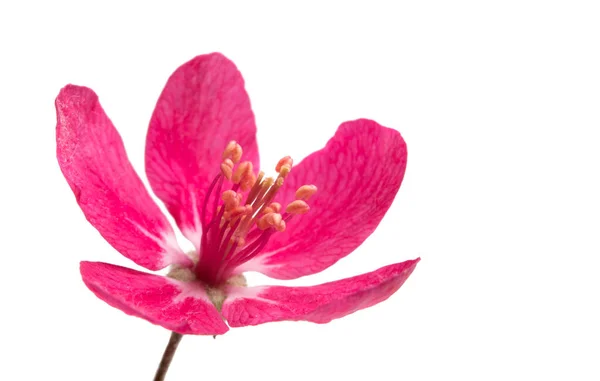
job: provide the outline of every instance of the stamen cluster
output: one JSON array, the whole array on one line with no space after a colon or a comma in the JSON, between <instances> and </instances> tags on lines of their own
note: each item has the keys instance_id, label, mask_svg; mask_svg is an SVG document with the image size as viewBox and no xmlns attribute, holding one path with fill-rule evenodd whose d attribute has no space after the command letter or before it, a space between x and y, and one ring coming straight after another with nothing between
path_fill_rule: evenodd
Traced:
<instances>
[{"instance_id":1,"label":"stamen cluster","mask_svg":"<svg viewBox=\"0 0 600 381\"><path fill-rule=\"evenodd\" d=\"M284 231L287 224L293 216L307 213L310 209L307 200L318 190L315 185L303 185L296 192L296 200L291 202L284 208L273 200L293 167L293 159L287 156L279 160L275 168L278 174L276 178L266 177L262 170L255 176L252 161L240 161L243 153L242 147L236 141L230 141L224 150L219 173L212 182L206 195L202 211L202 220L203 232L199 262L196 268L196 276L210 285L217 285L227 279L238 266L254 257L264 248L272 234ZM229 190L221 191L227 181L232 186Z\"/></svg>"}]
</instances>

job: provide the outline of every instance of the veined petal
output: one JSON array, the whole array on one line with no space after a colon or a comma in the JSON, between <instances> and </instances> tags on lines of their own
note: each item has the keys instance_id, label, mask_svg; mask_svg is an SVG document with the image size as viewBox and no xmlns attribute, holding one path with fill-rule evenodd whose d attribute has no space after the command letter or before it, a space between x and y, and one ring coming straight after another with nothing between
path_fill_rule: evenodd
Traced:
<instances>
[{"instance_id":1,"label":"veined petal","mask_svg":"<svg viewBox=\"0 0 600 381\"><path fill-rule=\"evenodd\" d=\"M184 64L173 73L160 96L151 120L146 142L146 171L153 191L165 204L185 236L198 248L201 234L201 212L206 193L212 181L219 172L223 151L229 141L235 140L244 148L243 160L249 160L258 168L258 149L255 138L256 130L254 118L242 76L232 62L219 53L199 56Z\"/></svg>"},{"instance_id":2,"label":"veined petal","mask_svg":"<svg viewBox=\"0 0 600 381\"><path fill-rule=\"evenodd\" d=\"M115 249L138 264L152 270L158 270L174 262L188 267L192 262L181 250L177 244L172 228L150 196L128 159L120 136L100 105L97 95L90 88L68 85L61 90L55 102L57 113L57 158L61 169L87 219Z\"/></svg>"},{"instance_id":3,"label":"veined petal","mask_svg":"<svg viewBox=\"0 0 600 381\"><path fill-rule=\"evenodd\" d=\"M262 253L240 267L237 271L257 271L277 279L291 279L322 271L353 251L374 231L389 208L401 184L405 171L407 156L406 144L398 131L381 126L372 120L360 119L342 124L324 148L310 155L293 168L277 197L277 201L284 205L294 200L296 189L304 184L315 184L319 189L308 202L311 212L293 218L282 233L274 234Z\"/></svg>"},{"instance_id":4,"label":"veined petal","mask_svg":"<svg viewBox=\"0 0 600 381\"><path fill-rule=\"evenodd\" d=\"M230 327L237 327L260 324L268 322L289 320L294 321L308 321L318 323L325 323L379 303L385 300L398 290L413 271L419 259L416 259L384 267L369 273L312 287L295 287L269 286L245 288L241 287L229 287L228 296L223 305L222 312Z\"/></svg>"},{"instance_id":5,"label":"veined petal","mask_svg":"<svg viewBox=\"0 0 600 381\"><path fill-rule=\"evenodd\" d=\"M105 263L83 261L80 266L80 270L83 280L87 286L96 296L112 306L128 314L142 318L152 323L182 334L219 335L228 331L228 327L208 297L204 288L198 283L187 283L161 276L145 273L122 267Z\"/></svg>"}]
</instances>

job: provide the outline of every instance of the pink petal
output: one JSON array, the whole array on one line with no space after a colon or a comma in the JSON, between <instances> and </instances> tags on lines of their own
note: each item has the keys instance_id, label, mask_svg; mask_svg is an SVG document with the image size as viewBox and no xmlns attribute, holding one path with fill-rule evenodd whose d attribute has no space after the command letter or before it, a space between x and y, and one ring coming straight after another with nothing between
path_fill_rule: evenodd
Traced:
<instances>
[{"instance_id":1,"label":"pink petal","mask_svg":"<svg viewBox=\"0 0 600 381\"><path fill-rule=\"evenodd\" d=\"M295 287L269 286L248 288L232 287L228 288L228 296L223 305L222 312L230 327L238 327L250 325L256 325L268 322L288 320L295 321L308 321L318 323L326 323L354 312L374 305L385 300L399 289L412 272L420 259L416 259L384 267L369 273L312 287Z\"/></svg>"},{"instance_id":2,"label":"pink petal","mask_svg":"<svg viewBox=\"0 0 600 381\"><path fill-rule=\"evenodd\" d=\"M209 299L203 286L198 283L186 283L165 277L141 272L119 266L98 262L84 262L79 265L83 280L87 286L96 296L112 306L130 315L139 317L170 330L185 334L214 335L223 334L229 330L223 319Z\"/></svg>"},{"instance_id":3,"label":"pink petal","mask_svg":"<svg viewBox=\"0 0 600 381\"><path fill-rule=\"evenodd\" d=\"M146 144L146 170L152 189L165 204L185 236L198 247L200 242L201 226L200 214L207 190L219 171L223 151L229 141L234 140L241 144L244 151L242 159L252 161L257 168L259 163L255 122L248 96L244 88L243 78L233 63L220 53L199 56L179 67L169 79L159 99L150 123Z\"/></svg>"},{"instance_id":4,"label":"pink petal","mask_svg":"<svg viewBox=\"0 0 600 381\"><path fill-rule=\"evenodd\" d=\"M283 233L274 234L262 254L241 266L237 271L259 271L268 276L280 279L291 279L322 271L353 251L374 231L390 206L401 184L405 171L407 156L406 145L399 132L382 126L371 120L362 119L343 123L325 148L315 152L293 168L277 198L283 206L294 200L295 190L304 184L315 184L319 189L309 201L310 213L292 217Z\"/></svg>"},{"instance_id":5,"label":"pink petal","mask_svg":"<svg viewBox=\"0 0 600 381\"><path fill-rule=\"evenodd\" d=\"M192 262L177 245L173 231L165 217L151 198L128 159L120 136L103 110L96 95L90 88L68 85L61 90L55 102L57 113L57 157L61 169L87 219L115 249L138 264L152 270L158 270L172 263L189 266Z\"/></svg>"}]
</instances>

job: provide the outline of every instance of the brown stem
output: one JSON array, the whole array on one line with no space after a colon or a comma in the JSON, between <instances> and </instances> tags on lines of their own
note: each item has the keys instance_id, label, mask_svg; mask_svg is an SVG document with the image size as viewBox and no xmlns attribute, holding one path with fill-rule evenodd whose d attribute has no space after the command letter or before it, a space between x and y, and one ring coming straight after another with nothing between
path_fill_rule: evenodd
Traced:
<instances>
[{"instance_id":1,"label":"brown stem","mask_svg":"<svg viewBox=\"0 0 600 381\"><path fill-rule=\"evenodd\" d=\"M172 360L179 343L181 340L183 335L175 332L172 332L169 342L165 350L155 376L154 381L164 381L167 371Z\"/></svg>"}]
</instances>

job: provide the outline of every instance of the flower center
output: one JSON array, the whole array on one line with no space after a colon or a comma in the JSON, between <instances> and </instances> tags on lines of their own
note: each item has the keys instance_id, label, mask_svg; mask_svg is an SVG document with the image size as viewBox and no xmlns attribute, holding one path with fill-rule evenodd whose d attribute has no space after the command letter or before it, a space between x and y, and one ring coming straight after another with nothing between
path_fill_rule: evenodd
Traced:
<instances>
[{"instance_id":1,"label":"flower center","mask_svg":"<svg viewBox=\"0 0 600 381\"><path fill-rule=\"evenodd\" d=\"M233 275L236 268L256 256L265 246L272 235L285 230L288 222L296 215L307 213L310 208L306 202L318 189L313 185L303 185L296 192L296 200L288 204L284 210L279 203L274 201L277 193L292 168L293 160L287 155L276 164L277 178L268 177L261 171L255 176L252 163L248 161L239 162L242 156L242 147L234 141L228 144L223 153L220 171L211 184L206 195L201 213L203 231L198 264L195 269L196 276L209 285L217 286ZM223 192L224 187L230 188Z\"/></svg>"}]
</instances>

